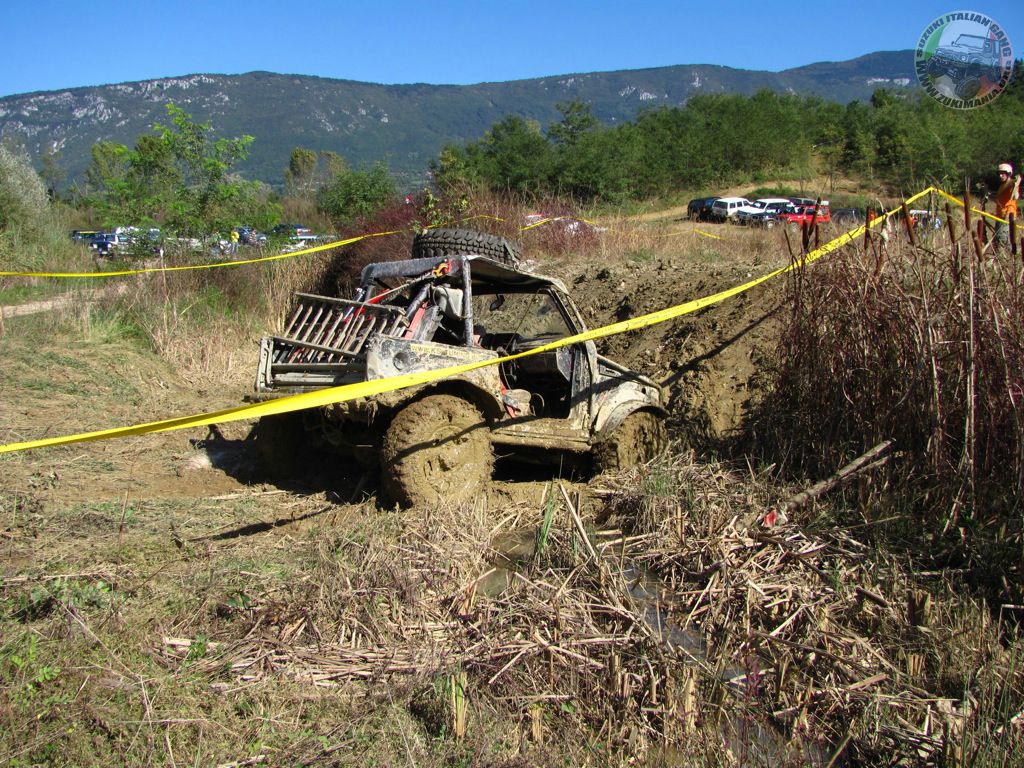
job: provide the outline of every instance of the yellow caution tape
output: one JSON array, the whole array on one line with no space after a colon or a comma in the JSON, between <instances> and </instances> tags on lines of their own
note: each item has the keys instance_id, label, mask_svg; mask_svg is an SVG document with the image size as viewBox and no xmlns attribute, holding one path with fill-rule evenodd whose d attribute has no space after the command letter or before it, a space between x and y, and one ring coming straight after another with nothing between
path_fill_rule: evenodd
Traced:
<instances>
[{"instance_id":1,"label":"yellow caution tape","mask_svg":"<svg viewBox=\"0 0 1024 768\"><path fill-rule=\"evenodd\" d=\"M963 200L957 198L951 195L940 188L932 187L931 189L943 197L963 208L964 204ZM974 207L970 210L985 217L1000 223L1008 223L1007 220Z\"/></svg>"},{"instance_id":2,"label":"yellow caution tape","mask_svg":"<svg viewBox=\"0 0 1024 768\"><path fill-rule=\"evenodd\" d=\"M695 300L561 339L537 348L508 356L372 381L354 383L196 415L180 417L131 426L9 444L0 446L0 454L45 447L147 434L256 418L308 409L372 396L428 383L452 376L546 352L570 345L596 340L665 322L713 305L749 290L778 276L816 261L860 237L868 226L872 227L901 210L897 207L867 225L860 225L812 251L801 259L741 285ZM909 204L932 191L931 187L904 201Z\"/></svg>"},{"instance_id":3,"label":"yellow caution tape","mask_svg":"<svg viewBox=\"0 0 1024 768\"><path fill-rule=\"evenodd\" d=\"M0 276L72 278L97 278L154 273L184 271L199 269L211 269L274 261L310 254L335 248L369 238L396 234L398 230L366 234L303 249L269 256L252 259L166 267L153 267L128 270L93 272L36 272L0 271Z\"/></svg>"},{"instance_id":4,"label":"yellow caution tape","mask_svg":"<svg viewBox=\"0 0 1024 768\"><path fill-rule=\"evenodd\" d=\"M351 244L366 239L397 234L400 230L364 234L312 247L258 258L166 267L152 267L124 270L93 272L56 272L0 271L0 276L15 277L88 278L103 278L110 277L231 267L275 261L316 253ZM585 218L569 216L559 216L542 219L519 229L525 231L547 224L563 220L578 221L597 228L595 223ZM905 201L907 205L929 192L935 192L962 207L964 202L936 187L930 187ZM463 220L467 221L484 218L499 221L507 221L500 217L488 214L479 214ZM974 212L998 222L1006 223L1006 220L972 207ZM708 238L723 239L721 236L698 229L693 229L696 233ZM688 232L661 234L656 237L667 237L688 234ZM890 217L900 209L896 209L885 215Z\"/></svg>"}]
</instances>

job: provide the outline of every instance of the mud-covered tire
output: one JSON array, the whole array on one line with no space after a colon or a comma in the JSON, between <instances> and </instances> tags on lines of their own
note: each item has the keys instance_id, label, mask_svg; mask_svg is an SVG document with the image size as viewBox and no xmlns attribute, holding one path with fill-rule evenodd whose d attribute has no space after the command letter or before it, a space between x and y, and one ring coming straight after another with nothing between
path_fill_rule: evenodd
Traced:
<instances>
[{"instance_id":1,"label":"mud-covered tire","mask_svg":"<svg viewBox=\"0 0 1024 768\"><path fill-rule=\"evenodd\" d=\"M396 414L385 434L381 452L382 475L380 487L385 504L397 504L406 508L445 500L458 504L476 497L489 483L493 469L493 454L488 426L485 419L473 404L459 397L438 394L425 397L411 403Z\"/></svg>"},{"instance_id":2,"label":"mud-covered tire","mask_svg":"<svg viewBox=\"0 0 1024 768\"><path fill-rule=\"evenodd\" d=\"M518 265L521 257L521 250L519 246L506 238L473 230L438 228L424 230L415 236L412 248L412 258L439 258L447 256L468 255L481 255L513 267Z\"/></svg>"},{"instance_id":3,"label":"mud-covered tire","mask_svg":"<svg viewBox=\"0 0 1024 768\"><path fill-rule=\"evenodd\" d=\"M663 420L651 412L639 411L629 415L606 439L594 446L593 451L594 468L596 472L610 472L621 471L649 461L663 452L667 444L667 436Z\"/></svg>"},{"instance_id":4,"label":"mud-covered tire","mask_svg":"<svg viewBox=\"0 0 1024 768\"><path fill-rule=\"evenodd\" d=\"M303 469L306 448L308 447L302 411L261 417L251 432L255 453L255 469L261 477L277 479L288 479Z\"/></svg>"}]
</instances>

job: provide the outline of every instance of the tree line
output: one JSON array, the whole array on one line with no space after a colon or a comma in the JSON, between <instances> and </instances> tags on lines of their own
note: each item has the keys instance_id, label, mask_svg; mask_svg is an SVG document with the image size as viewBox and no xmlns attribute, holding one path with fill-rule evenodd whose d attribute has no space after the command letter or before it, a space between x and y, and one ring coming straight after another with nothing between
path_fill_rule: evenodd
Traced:
<instances>
[{"instance_id":1,"label":"tree line","mask_svg":"<svg viewBox=\"0 0 1024 768\"><path fill-rule=\"evenodd\" d=\"M227 231L242 224L264 229L280 221L289 200L293 203L287 212L318 212L335 224L349 223L397 197L397 186L383 162L365 170L351 169L338 153L295 148L289 157L284 195L261 182L242 178L234 167L247 156L254 137L246 135L233 138L215 138L210 123L199 123L177 105L167 104L169 123L155 125L152 132L139 137L133 147L103 140L93 145L83 188L73 190L69 201L78 208L89 210L97 224L159 225L179 233L202 234ZM44 161L45 176L56 176Z\"/></svg>"},{"instance_id":2,"label":"tree line","mask_svg":"<svg viewBox=\"0 0 1024 768\"><path fill-rule=\"evenodd\" d=\"M834 103L815 97L761 91L752 95L710 94L693 97L685 106L644 111L633 122L612 126L601 125L587 105L578 101L558 105L563 118L547 127L513 114L498 122L479 141L446 146L430 167L441 190L464 193L477 187L529 196L568 195L583 201L614 202L645 199L682 189L705 190L732 182L768 180L780 176L803 178L813 175L845 173L900 190L915 189L935 181L956 188L966 178L988 177L998 162L1024 162L1024 66L1019 60L1009 89L985 107L964 111L949 109L921 92L906 94L878 89L869 102Z\"/></svg>"}]
</instances>

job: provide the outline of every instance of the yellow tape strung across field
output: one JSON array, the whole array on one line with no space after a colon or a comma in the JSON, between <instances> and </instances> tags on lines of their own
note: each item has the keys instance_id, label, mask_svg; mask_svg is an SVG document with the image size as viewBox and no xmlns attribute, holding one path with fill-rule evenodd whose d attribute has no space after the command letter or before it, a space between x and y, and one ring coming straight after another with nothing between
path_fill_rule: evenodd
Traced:
<instances>
[{"instance_id":1,"label":"yellow tape strung across field","mask_svg":"<svg viewBox=\"0 0 1024 768\"><path fill-rule=\"evenodd\" d=\"M965 207L963 200L957 198L941 189L936 187L929 188L941 196L958 205L962 208ZM1002 223L1008 223L1007 220L973 207L972 206L971 211L997 222Z\"/></svg>"},{"instance_id":2,"label":"yellow tape strung across field","mask_svg":"<svg viewBox=\"0 0 1024 768\"><path fill-rule=\"evenodd\" d=\"M281 260L316 253L351 244L366 239L397 234L400 230L370 233L294 251L251 259L165 267L153 267L125 270L94 272L54 272L0 271L0 277L98 278L231 267ZM558 216L544 219L519 228L524 232L540 226L564 220L581 222L593 227L598 227L595 223L583 218L568 216ZM905 201L907 205L929 192L934 192L963 207L963 201L936 187L930 187ZM1004 219L972 207L972 211L999 223L1008 223ZM500 217L487 214L478 214L462 221L484 218L500 221L507 221ZM694 228L695 233L708 238L723 239L723 237ZM659 235L654 237L672 237L690 234L689 231ZM895 214L899 209L886 213L886 217Z\"/></svg>"},{"instance_id":3,"label":"yellow tape strung across field","mask_svg":"<svg viewBox=\"0 0 1024 768\"><path fill-rule=\"evenodd\" d=\"M875 226L901 210L897 207L867 225L860 225L807 254L803 259L745 283L715 294L662 310L561 339L543 346L513 355L440 369L365 382L360 382L202 414L174 418L131 426L9 444L0 446L0 453L139 435L244 420L314 408L371 396L428 383L448 377L546 352L570 345L603 338L665 322L713 305L749 290L778 276L814 262L862 236L867 226ZM908 205L935 189L930 187L905 201Z\"/></svg>"},{"instance_id":4,"label":"yellow tape strung across field","mask_svg":"<svg viewBox=\"0 0 1024 768\"><path fill-rule=\"evenodd\" d=\"M166 272L170 272L229 267L280 260L310 254L343 246L365 239L395 234L398 230L361 235L299 250L252 259L166 267L155 267L127 270L96 272L34 272L0 271L0 276L37 277L78 278L96 278Z\"/></svg>"}]
</instances>

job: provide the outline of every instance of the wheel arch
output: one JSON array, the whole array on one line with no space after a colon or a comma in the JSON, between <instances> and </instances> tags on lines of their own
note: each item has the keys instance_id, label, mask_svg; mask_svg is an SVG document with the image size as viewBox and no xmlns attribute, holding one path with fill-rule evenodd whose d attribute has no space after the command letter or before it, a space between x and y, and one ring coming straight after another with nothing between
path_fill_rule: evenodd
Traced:
<instances>
[{"instance_id":1,"label":"wheel arch","mask_svg":"<svg viewBox=\"0 0 1024 768\"><path fill-rule=\"evenodd\" d=\"M491 393L469 381L462 379L451 379L438 382L424 387L418 390L410 397L401 401L392 410L387 420L388 424L397 413L412 403L433 395L446 394L466 400L477 408L490 424L500 420L503 412L502 406Z\"/></svg>"},{"instance_id":2,"label":"wheel arch","mask_svg":"<svg viewBox=\"0 0 1024 768\"><path fill-rule=\"evenodd\" d=\"M599 413L594 426L594 444L599 444L604 441L630 416L635 413L646 412L660 419L667 419L668 412L663 408L642 400L630 400L616 404L609 409L604 410Z\"/></svg>"}]
</instances>

